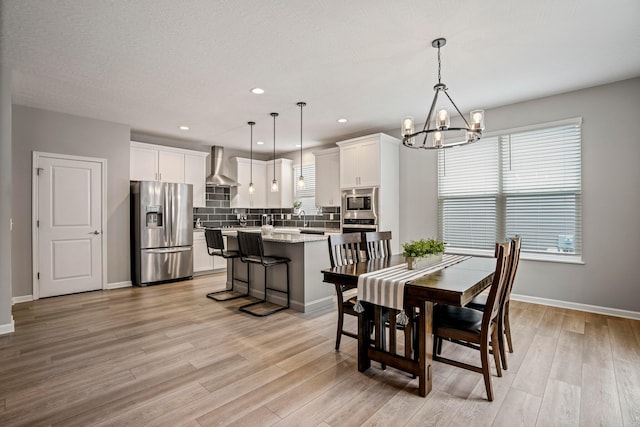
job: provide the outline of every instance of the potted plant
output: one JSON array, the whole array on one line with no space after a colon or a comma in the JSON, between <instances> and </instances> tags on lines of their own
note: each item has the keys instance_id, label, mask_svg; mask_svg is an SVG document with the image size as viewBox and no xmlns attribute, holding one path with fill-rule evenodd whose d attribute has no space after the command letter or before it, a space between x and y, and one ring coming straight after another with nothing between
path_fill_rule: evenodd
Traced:
<instances>
[{"instance_id":1,"label":"potted plant","mask_svg":"<svg viewBox=\"0 0 640 427\"><path fill-rule=\"evenodd\" d=\"M300 200L295 200L293 204L293 214L297 214L296 215L300 213L300 210L302 203Z\"/></svg>"},{"instance_id":2,"label":"potted plant","mask_svg":"<svg viewBox=\"0 0 640 427\"><path fill-rule=\"evenodd\" d=\"M410 270L417 269L422 269L441 262L445 247L445 243L431 238L429 239L422 239L403 244L403 255L406 259Z\"/></svg>"}]
</instances>

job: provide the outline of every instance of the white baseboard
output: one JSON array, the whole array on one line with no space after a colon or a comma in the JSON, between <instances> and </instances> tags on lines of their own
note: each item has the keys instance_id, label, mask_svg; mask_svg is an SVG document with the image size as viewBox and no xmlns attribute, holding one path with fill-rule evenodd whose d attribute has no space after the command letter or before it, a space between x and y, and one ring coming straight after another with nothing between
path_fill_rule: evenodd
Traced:
<instances>
[{"instance_id":1,"label":"white baseboard","mask_svg":"<svg viewBox=\"0 0 640 427\"><path fill-rule=\"evenodd\" d=\"M33 301L33 295L22 295L24 296L13 297L12 300L12 305L14 305L18 303L28 302Z\"/></svg>"},{"instance_id":2,"label":"white baseboard","mask_svg":"<svg viewBox=\"0 0 640 427\"><path fill-rule=\"evenodd\" d=\"M122 288L129 287L133 286L131 281L123 281L121 282L108 283L105 288L106 289L108 290Z\"/></svg>"},{"instance_id":3,"label":"white baseboard","mask_svg":"<svg viewBox=\"0 0 640 427\"><path fill-rule=\"evenodd\" d=\"M12 315L11 319L11 323L7 324L0 324L0 335L8 334L11 333L15 332L15 327L13 317Z\"/></svg>"},{"instance_id":4,"label":"white baseboard","mask_svg":"<svg viewBox=\"0 0 640 427\"><path fill-rule=\"evenodd\" d=\"M518 301L537 304L557 307L594 313L637 320L640 320L640 312L591 305L544 298L529 296L525 295L511 294L511 299Z\"/></svg>"}]
</instances>

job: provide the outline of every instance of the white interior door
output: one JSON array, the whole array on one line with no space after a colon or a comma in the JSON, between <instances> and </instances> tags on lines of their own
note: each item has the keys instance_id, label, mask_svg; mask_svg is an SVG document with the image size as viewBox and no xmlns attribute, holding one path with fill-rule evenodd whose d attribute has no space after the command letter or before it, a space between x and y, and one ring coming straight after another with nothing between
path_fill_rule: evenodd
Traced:
<instances>
[{"instance_id":1,"label":"white interior door","mask_svg":"<svg viewBox=\"0 0 640 427\"><path fill-rule=\"evenodd\" d=\"M103 275L103 232L102 228L103 202L103 162L57 157L50 157L41 154L36 157L37 179L37 217L36 221L37 241L37 293L36 297L46 297L102 289Z\"/></svg>"}]
</instances>

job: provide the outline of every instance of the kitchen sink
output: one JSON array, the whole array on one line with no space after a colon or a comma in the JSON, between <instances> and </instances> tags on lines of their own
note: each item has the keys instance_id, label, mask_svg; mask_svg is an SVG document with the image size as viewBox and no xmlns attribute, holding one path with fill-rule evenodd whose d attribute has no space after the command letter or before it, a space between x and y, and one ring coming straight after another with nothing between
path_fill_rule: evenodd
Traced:
<instances>
[{"instance_id":1,"label":"kitchen sink","mask_svg":"<svg viewBox=\"0 0 640 427\"><path fill-rule=\"evenodd\" d=\"M320 235L324 235L324 231L322 230L318 230L301 228L300 231L301 234L311 234Z\"/></svg>"}]
</instances>

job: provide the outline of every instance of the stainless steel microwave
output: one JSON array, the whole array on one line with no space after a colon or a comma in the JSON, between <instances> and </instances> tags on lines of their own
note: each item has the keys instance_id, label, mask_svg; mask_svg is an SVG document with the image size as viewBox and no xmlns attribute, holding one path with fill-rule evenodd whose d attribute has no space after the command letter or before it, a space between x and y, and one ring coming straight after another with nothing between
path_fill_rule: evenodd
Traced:
<instances>
[{"instance_id":1,"label":"stainless steel microwave","mask_svg":"<svg viewBox=\"0 0 640 427\"><path fill-rule=\"evenodd\" d=\"M342 194L342 206L343 218L349 218L353 219L362 218L377 218L377 206L378 202L377 193L378 188L371 188L344 190Z\"/></svg>"}]
</instances>

